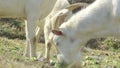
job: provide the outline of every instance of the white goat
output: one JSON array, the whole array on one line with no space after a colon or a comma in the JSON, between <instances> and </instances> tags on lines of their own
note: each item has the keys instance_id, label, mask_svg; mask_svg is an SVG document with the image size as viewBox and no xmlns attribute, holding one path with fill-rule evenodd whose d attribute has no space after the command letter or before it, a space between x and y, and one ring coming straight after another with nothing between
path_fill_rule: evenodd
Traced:
<instances>
[{"instance_id":1,"label":"white goat","mask_svg":"<svg viewBox=\"0 0 120 68\"><path fill-rule=\"evenodd\" d=\"M53 41L60 53L59 58L62 63L73 64L73 66L76 66L76 68L79 68L82 56L80 51L80 47L86 43L90 38L104 37L113 36L116 38L120 38L120 0L96 0L96 1L86 8L78 12L71 17L68 21L63 23L59 28L59 30L52 30L53 34L55 34L53 38Z\"/></svg>"},{"instance_id":2,"label":"white goat","mask_svg":"<svg viewBox=\"0 0 120 68\"><path fill-rule=\"evenodd\" d=\"M39 19L41 19L48 15L48 14L52 9L57 0L0 0L0 17L3 18L12 18L10 17L15 18L22 18L28 21L25 23L26 27L26 37L27 41L25 49L25 56L30 57L36 57L35 49L36 50L35 42L37 39L36 27L38 22L39 22Z\"/></svg>"},{"instance_id":3,"label":"white goat","mask_svg":"<svg viewBox=\"0 0 120 68\"><path fill-rule=\"evenodd\" d=\"M86 3L78 3L70 5L68 2L68 0L58 0L55 5L53 9L50 14L46 17L45 22L44 28L45 42L46 47L45 60L49 60L51 46L51 42L53 35L52 33L51 35L51 31L54 29L58 29L59 26L68 19L69 19L70 16L71 18L72 12L67 12L69 11L65 9L70 8L70 10L73 10L79 8L79 9L82 8L86 7L88 4Z\"/></svg>"}]
</instances>

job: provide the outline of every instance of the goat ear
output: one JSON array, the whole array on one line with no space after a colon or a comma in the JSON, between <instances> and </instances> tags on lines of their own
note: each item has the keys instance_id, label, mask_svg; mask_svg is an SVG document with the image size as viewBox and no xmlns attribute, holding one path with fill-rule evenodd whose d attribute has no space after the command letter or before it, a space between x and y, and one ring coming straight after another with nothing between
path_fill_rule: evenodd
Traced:
<instances>
[{"instance_id":1,"label":"goat ear","mask_svg":"<svg viewBox=\"0 0 120 68\"><path fill-rule=\"evenodd\" d=\"M62 31L56 30L52 30L52 33L56 35L63 35Z\"/></svg>"}]
</instances>

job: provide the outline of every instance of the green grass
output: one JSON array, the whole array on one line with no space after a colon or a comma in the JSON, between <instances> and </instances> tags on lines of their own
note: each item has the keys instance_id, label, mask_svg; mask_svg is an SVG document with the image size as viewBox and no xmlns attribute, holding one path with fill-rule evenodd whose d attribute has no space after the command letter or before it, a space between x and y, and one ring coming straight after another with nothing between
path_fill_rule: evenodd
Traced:
<instances>
[{"instance_id":1,"label":"green grass","mask_svg":"<svg viewBox=\"0 0 120 68\"><path fill-rule=\"evenodd\" d=\"M94 50L91 54L89 53L84 55L86 56L88 56L83 59L83 64L84 68L105 68L109 67L110 68L115 68L113 67L117 68L120 68L120 53L116 52L106 51Z\"/></svg>"},{"instance_id":2,"label":"green grass","mask_svg":"<svg viewBox=\"0 0 120 68\"><path fill-rule=\"evenodd\" d=\"M53 68L53 65L56 68L62 68L57 62L56 58L54 56L56 53L56 51L54 47L52 45L51 57L50 55L52 63L53 64L48 64L44 62L36 61L26 60L24 56L23 58L24 47L25 43L25 40L14 39L13 41L13 39L9 39L1 37L0 38L0 68L18 68L19 65L19 68L42 68L40 67L47 68ZM103 50L93 50L89 53L83 53L82 67L85 68L108 68L106 67L113 68L120 68L120 51L118 50L115 51L111 50L101 51ZM37 52L43 53L41 54L44 55L45 49L45 45L43 44L38 44L37 47Z\"/></svg>"},{"instance_id":3,"label":"green grass","mask_svg":"<svg viewBox=\"0 0 120 68\"><path fill-rule=\"evenodd\" d=\"M4 37L2 36L9 38L10 39L14 39L18 38L21 39L25 39L25 24L23 22L19 22L14 19L10 19L9 21L0 21L0 36Z\"/></svg>"},{"instance_id":4,"label":"green grass","mask_svg":"<svg viewBox=\"0 0 120 68\"><path fill-rule=\"evenodd\" d=\"M43 68L49 67L47 68L52 68L52 65L50 64L48 65L47 63L38 61L34 61L33 62L34 58L28 59L26 59L23 55L24 50L25 40L14 39L13 41L13 39L9 39L1 37L0 38L0 68L18 68L19 65L19 68L30 68L28 67L33 68L38 68L45 67ZM38 44L37 47L37 52L40 52L43 56L45 52L45 45L43 44ZM51 48L53 48L51 52L52 55L49 57L51 57L51 61L53 61L55 63L54 61L56 60L53 55L55 55L56 51L54 47Z\"/></svg>"}]
</instances>

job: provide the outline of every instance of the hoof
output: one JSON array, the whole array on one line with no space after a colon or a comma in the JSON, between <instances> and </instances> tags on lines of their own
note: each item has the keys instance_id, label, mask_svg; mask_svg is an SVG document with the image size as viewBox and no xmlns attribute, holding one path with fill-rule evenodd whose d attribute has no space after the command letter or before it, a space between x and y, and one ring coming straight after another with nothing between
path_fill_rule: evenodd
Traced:
<instances>
[{"instance_id":1,"label":"hoof","mask_svg":"<svg viewBox=\"0 0 120 68\"><path fill-rule=\"evenodd\" d=\"M40 57L39 56L38 61L46 62L44 63L49 63L48 59L44 57Z\"/></svg>"},{"instance_id":2,"label":"hoof","mask_svg":"<svg viewBox=\"0 0 120 68\"><path fill-rule=\"evenodd\" d=\"M25 57L29 57L31 56L26 53L22 55Z\"/></svg>"}]
</instances>

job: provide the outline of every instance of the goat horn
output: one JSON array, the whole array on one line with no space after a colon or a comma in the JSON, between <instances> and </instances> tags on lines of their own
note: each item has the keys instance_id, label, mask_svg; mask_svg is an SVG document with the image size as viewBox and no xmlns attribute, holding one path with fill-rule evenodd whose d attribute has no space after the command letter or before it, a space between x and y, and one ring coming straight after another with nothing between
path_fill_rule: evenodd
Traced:
<instances>
[{"instance_id":1,"label":"goat horn","mask_svg":"<svg viewBox=\"0 0 120 68\"><path fill-rule=\"evenodd\" d=\"M65 8L69 10L72 11L78 8L84 8L88 6L90 4L86 3L74 3L76 4L72 4L69 6Z\"/></svg>"}]
</instances>

